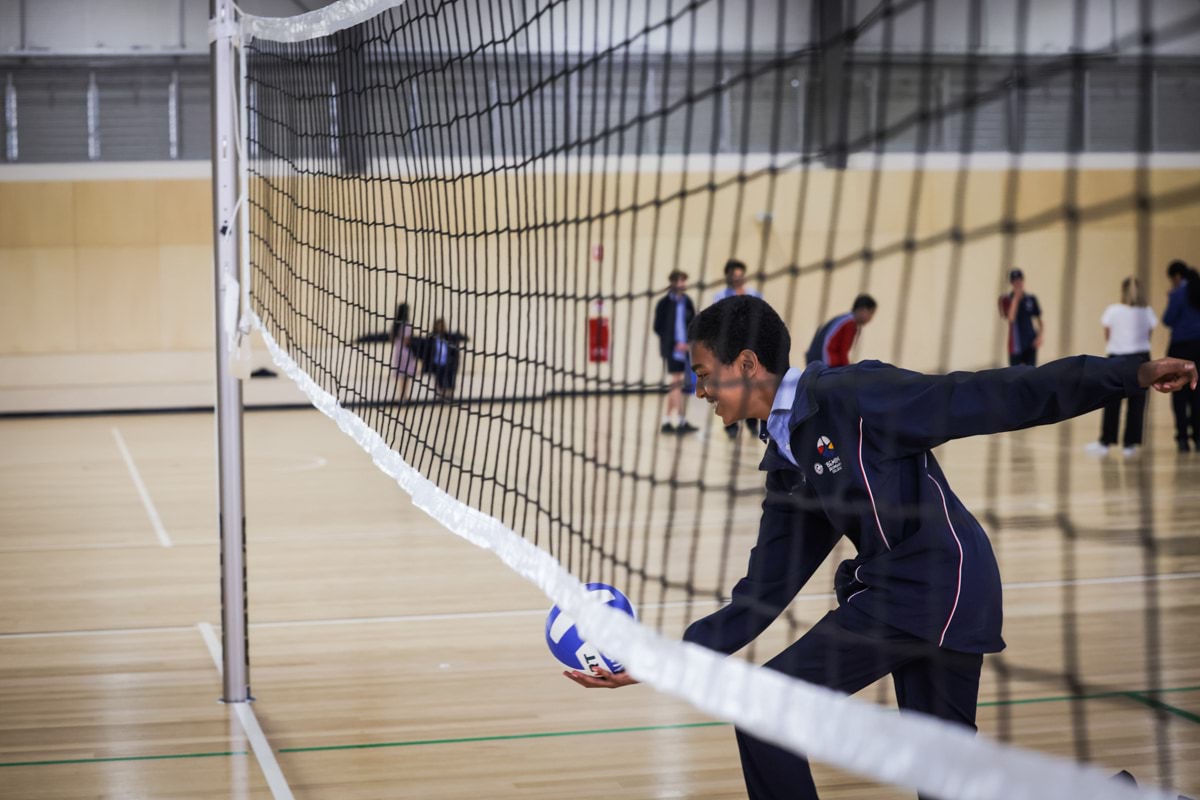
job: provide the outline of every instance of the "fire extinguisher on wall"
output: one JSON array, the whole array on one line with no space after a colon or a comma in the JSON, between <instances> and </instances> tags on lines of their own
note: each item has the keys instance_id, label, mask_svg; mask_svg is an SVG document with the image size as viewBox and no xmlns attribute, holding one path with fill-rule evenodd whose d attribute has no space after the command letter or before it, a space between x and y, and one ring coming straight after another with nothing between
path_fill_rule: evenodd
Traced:
<instances>
[{"instance_id":1,"label":"fire extinguisher on wall","mask_svg":"<svg viewBox=\"0 0 1200 800\"><path fill-rule=\"evenodd\" d=\"M597 299L594 305L594 315L587 320L588 326L588 357L590 363L607 363L610 358L610 332L609 319L604 315L603 300ZM592 259L599 265L603 258L603 244L595 244L592 249Z\"/></svg>"},{"instance_id":2,"label":"fire extinguisher on wall","mask_svg":"<svg viewBox=\"0 0 1200 800\"><path fill-rule=\"evenodd\" d=\"M596 315L588 319L588 331L589 361L595 363L608 362L610 355L610 338L609 321L607 317L603 316L603 300L597 300L595 304L595 311Z\"/></svg>"}]
</instances>

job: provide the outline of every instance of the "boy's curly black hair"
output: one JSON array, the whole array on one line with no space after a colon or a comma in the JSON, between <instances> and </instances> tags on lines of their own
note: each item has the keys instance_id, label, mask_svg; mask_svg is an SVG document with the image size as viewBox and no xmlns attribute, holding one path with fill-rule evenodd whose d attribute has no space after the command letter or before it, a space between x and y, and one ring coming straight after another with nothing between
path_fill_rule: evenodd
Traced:
<instances>
[{"instance_id":1,"label":"boy's curly black hair","mask_svg":"<svg viewBox=\"0 0 1200 800\"><path fill-rule=\"evenodd\" d=\"M689 325L687 333L688 341L704 343L724 365L732 363L743 350L752 350L767 370L776 375L783 375L788 369L791 340L786 325L772 307L762 299L747 295L735 295L715 303L698 314Z\"/></svg>"}]
</instances>

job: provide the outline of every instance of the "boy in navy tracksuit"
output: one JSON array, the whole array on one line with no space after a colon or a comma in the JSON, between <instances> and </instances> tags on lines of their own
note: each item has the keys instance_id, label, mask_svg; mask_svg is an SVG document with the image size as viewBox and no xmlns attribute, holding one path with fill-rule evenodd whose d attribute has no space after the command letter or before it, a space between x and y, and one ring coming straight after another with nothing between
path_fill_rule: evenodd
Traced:
<instances>
[{"instance_id":1,"label":"boy in navy tracksuit","mask_svg":"<svg viewBox=\"0 0 1200 800\"><path fill-rule=\"evenodd\" d=\"M973 728L983 654L1003 650L1000 574L984 529L954 494L931 449L952 439L1053 423L1096 410L1114 396L1133 395L1143 386L1169 392L1196 383L1196 364L1175 358L1151 362L1078 356L1046 365L928 376L873 361L836 369L815 362L803 370L788 368L789 334L778 316L763 300L740 296L712 306L697 316L688 330L698 395L711 403L725 424L752 415L765 420L770 443L760 467L768 473L758 538L745 576L734 587L730 604L689 626L684 639L732 654L764 631L782 612L844 534L859 553L839 566L834 583L839 605L766 666L849 694L891 674L901 709L921 712ZM736 731L750 798L816 798L816 789L804 758ZM613 688L635 682L628 674L589 676L576 672L567 676L584 686Z\"/></svg>"}]
</instances>

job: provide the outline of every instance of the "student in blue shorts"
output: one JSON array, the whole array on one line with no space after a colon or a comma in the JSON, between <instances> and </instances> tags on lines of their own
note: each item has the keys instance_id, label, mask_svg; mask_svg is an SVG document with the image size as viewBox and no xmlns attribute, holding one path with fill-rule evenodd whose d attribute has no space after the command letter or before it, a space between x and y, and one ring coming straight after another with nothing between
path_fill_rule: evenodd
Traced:
<instances>
[{"instance_id":1,"label":"student in blue shorts","mask_svg":"<svg viewBox=\"0 0 1200 800\"><path fill-rule=\"evenodd\" d=\"M695 306L687 292L688 274L680 270L673 270L669 276L669 292L656 303L653 324L653 330L659 341L659 348L669 380L665 403L665 408L660 431L667 434L688 434L698 431L686 418L686 396L683 391L689 355L686 335L687 327L695 316Z\"/></svg>"}]
</instances>

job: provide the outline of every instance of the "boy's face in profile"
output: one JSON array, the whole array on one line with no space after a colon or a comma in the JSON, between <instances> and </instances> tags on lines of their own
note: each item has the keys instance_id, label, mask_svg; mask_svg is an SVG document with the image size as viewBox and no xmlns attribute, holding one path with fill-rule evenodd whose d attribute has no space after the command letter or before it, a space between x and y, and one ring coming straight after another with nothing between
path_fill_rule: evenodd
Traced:
<instances>
[{"instance_id":1,"label":"boy's face in profile","mask_svg":"<svg viewBox=\"0 0 1200 800\"><path fill-rule=\"evenodd\" d=\"M737 364L722 364L714 352L702 342L691 342L690 347L692 367L696 374L696 396L709 402L726 427L745 418L748 405L750 384L740 372Z\"/></svg>"}]
</instances>

